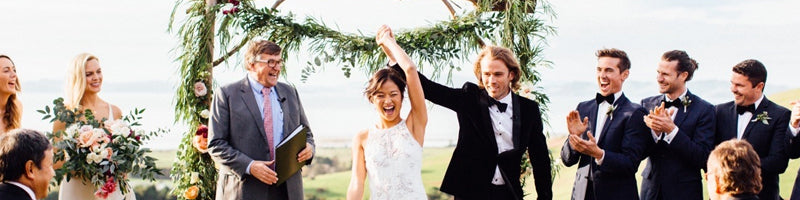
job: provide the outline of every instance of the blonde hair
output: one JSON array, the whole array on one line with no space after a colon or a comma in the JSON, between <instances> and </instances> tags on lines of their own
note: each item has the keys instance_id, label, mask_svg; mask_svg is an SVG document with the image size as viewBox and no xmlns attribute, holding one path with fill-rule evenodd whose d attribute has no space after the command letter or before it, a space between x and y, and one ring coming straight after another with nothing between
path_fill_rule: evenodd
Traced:
<instances>
[{"instance_id":1,"label":"blonde hair","mask_svg":"<svg viewBox=\"0 0 800 200\"><path fill-rule=\"evenodd\" d=\"M91 60L100 60L95 56L88 53L81 53L74 58L72 64L68 70L66 86L65 91L66 93L65 104L67 108L72 109L77 108L80 104L86 88L86 77L85 70L87 62Z\"/></svg>"},{"instance_id":2,"label":"blonde hair","mask_svg":"<svg viewBox=\"0 0 800 200\"><path fill-rule=\"evenodd\" d=\"M521 74L520 65L516 58L514 53L509 49L504 47L488 45L481 50L474 64L474 71L475 75L478 80L477 83L480 88L484 88L481 73L481 65L480 63L482 59L487 58L494 60L498 60L503 62L507 66L509 73L513 73L513 77L509 86L511 91L517 91L520 87L520 83L519 85Z\"/></svg>"},{"instance_id":3,"label":"blonde hair","mask_svg":"<svg viewBox=\"0 0 800 200\"><path fill-rule=\"evenodd\" d=\"M739 194L757 194L762 190L761 177L761 167L760 158L751 145L745 140L732 139L721 143L710 153L710 156L716 159L720 167L718 173L722 181L718 185L724 193Z\"/></svg>"},{"instance_id":4,"label":"blonde hair","mask_svg":"<svg viewBox=\"0 0 800 200\"><path fill-rule=\"evenodd\" d=\"M4 109L5 113L2 117L3 122L6 124L5 130L7 131L21 127L22 105L21 101L17 98L17 94L11 94L8 98ZM15 89L17 92L21 92L21 87L18 76L15 82ZM5 58L9 60L15 66L14 62L9 56L0 54L0 58Z\"/></svg>"}]
</instances>

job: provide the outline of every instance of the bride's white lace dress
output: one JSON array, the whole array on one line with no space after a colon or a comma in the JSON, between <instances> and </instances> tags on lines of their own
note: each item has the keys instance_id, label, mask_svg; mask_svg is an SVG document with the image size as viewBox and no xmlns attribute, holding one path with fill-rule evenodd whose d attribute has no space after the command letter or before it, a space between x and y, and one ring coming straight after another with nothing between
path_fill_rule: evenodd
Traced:
<instances>
[{"instance_id":1,"label":"bride's white lace dress","mask_svg":"<svg viewBox=\"0 0 800 200\"><path fill-rule=\"evenodd\" d=\"M366 142L364 144L364 153L370 191L370 198L382 200L412 199L414 200L427 199L421 176L422 148L418 142L414 139L407 127L405 121L402 121L394 126L386 129L370 128Z\"/></svg>"}]
</instances>

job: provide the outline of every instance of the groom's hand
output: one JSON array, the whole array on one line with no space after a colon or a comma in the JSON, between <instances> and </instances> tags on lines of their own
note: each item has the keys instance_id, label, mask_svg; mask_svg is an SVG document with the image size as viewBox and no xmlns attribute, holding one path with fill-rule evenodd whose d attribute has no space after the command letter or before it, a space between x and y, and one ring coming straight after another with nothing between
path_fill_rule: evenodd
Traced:
<instances>
[{"instance_id":1,"label":"groom's hand","mask_svg":"<svg viewBox=\"0 0 800 200\"><path fill-rule=\"evenodd\" d=\"M254 161L252 165L250 170L251 174L252 175L262 182L266 184L271 185L276 183L278 179L277 177L277 173L270 169L268 165L272 164L275 161Z\"/></svg>"},{"instance_id":2,"label":"groom's hand","mask_svg":"<svg viewBox=\"0 0 800 200\"><path fill-rule=\"evenodd\" d=\"M313 156L312 145L309 143L307 143L305 148L299 153L298 154L298 162L302 163L312 158Z\"/></svg>"}]
</instances>

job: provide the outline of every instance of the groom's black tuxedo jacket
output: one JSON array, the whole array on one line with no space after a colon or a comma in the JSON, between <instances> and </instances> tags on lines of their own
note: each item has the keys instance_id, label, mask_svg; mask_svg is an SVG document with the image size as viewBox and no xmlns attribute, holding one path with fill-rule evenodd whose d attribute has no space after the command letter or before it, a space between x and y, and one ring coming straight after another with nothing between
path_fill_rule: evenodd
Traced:
<instances>
[{"instance_id":1,"label":"groom's black tuxedo jacket","mask_svg":"<svg viewBox=\"0 0 800 200\"><path fill-rule=\"evenodd\" d=\"M770 119L766 125L760 121L750 121L745 129L742 138L750 143L760 157L761 165L762 189L758 198L765 200L779 199L779 174L783 173L787 167L788 163L788 158L785 151L786 139L786 135L790 113L788 109L774 103L765 97L757 108L751 119L754 120L760 114L767 112ZM738 116L735 103L732 101L727 103L716 105L717 130L715 144L731 139L737 138L737 130Z\"/></svg>"},{"instance_id":2,"label":"groom's black tuxedo jacket","mask_svg":"<svg viewBox=\"0 0 800 200\"><path fill-rule=\"evenodd\" d=\"M9 183L3 182L1 183L0 184L0 199L4 200L8 199L9 200L32 200L27 192L23 189L15 185Z\"/></svg>"},{"instance_id":3,"label":"groom's black tuxedo jacket","mask_svg":"<svg viewBox=\"0 0 800 200\"><path fill-rule=\"evenodd\" d=\"M641 196L642 200L670 199L691 200L695 199L699 200L703 198L703 191L701 169L705 169L708 156L714 145L715 124L714 105L687 91L686 97L692 102L687 106L679 106L674 121L678 131L670 143L660 140L647 151L648 161L643 173ZM643 108L650 110L661 105L664 94L646 98L641 101Z\"/></svg>"},{"instance_id":4,"label":"groom's black tuxedo jacket","mask_svg":"<svg viewBox=\"0 0 800 200\"><path fill-rule=\"evenodd\" d=\"M582 199L593 195L594 199L600 200L613 199L627 200L639 198L635 174L647 148L654 142L650 132L643 120L646 110L638 104L630 102L623 93L614 103L616 107L612 115L613 119L606 120L603 130L595 130L598 104L594 99L582 102L577 107L581 120L588 116L590 127L586 130L591 132L595 135L600 132L600 137L596 138L598 146L606 152L602 165L597 165L593 157L577 152L570 146L567 140L562 148L561 155L563 163L567 166L578 164L579 169L576 173L575 183L572 194L572 199ZM594 194L587 194L588 181L592 181L593 190ZM581 137L588 139L586 132ZM583 171L584 167L589 167L589 171Z\"/></svg>"},{"instance_id":5,"label":"groom's black tuxedo jacket","mask_svg":"<svg viewBox=\"0 0 800 200\"><path fill-rule=\"evenodd\" d=\"M538 199L552 199L551 163L544 134L541 116L538 104L528 99L512 93L512 109L505 112L513 112L513 141L514 149L498 154L498 149L488 108L490 97L485 90L472 83L466 83L460 88L450 88L431 81L420 73L419 75L424 92L425 98L434 103L456 111L459 124L459 130L458 141L443 181L440 190L461 199L494 199L490 195L494 173L498 164L506 184L518 199L522 199L523 192L519 180L521 170L520 165L522 157L527 149L530 156ZM403 70L396 65L391 67L403 74Z\"/></svg>"}]
</instances>

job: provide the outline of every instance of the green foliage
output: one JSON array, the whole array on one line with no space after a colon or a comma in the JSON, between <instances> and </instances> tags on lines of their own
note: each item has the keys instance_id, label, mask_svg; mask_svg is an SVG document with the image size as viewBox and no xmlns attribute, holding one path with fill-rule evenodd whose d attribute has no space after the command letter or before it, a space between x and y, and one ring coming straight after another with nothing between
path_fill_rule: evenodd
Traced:
<instances>
[{"instance_id":1,"label":"green foliage","mask_svg":"<svg viewBox=\"0 0 800 200\"><path fill-rule=\"evenodd\" d=\"M120 188L128 188L128 175L140 176L144 179L154 181L156 175L162 175L155 165L156 159L146 154L152 151L148 148L142 148L142 144L153 136L166 132L163 128L156 131L147 132L133 129L141 125L138 121L145 109L136 109L125 116L121 121L117 121L104 119L96 120L91 110L69 109L63 103L63 97L53 100L53 110L48 106L38 112L44 115L43 120L50 119L50 123L58 122L65 123L66 130L62 130L47 134L58 151L54 152L55 161L64 161L63 167L56 169L55 184L60 184L64 177L68 181L74 178L81 178L97 187L102 186L110 178L116 181ZM108 154L109 159L102 155L102 159L94 160L89 156L108 152L106 148L113 152ZM86 143L78 140L85 135L94 138L86 141L98 141ZM122 190L123 194L128 190Z\"/></svg>"}]
</instances>

